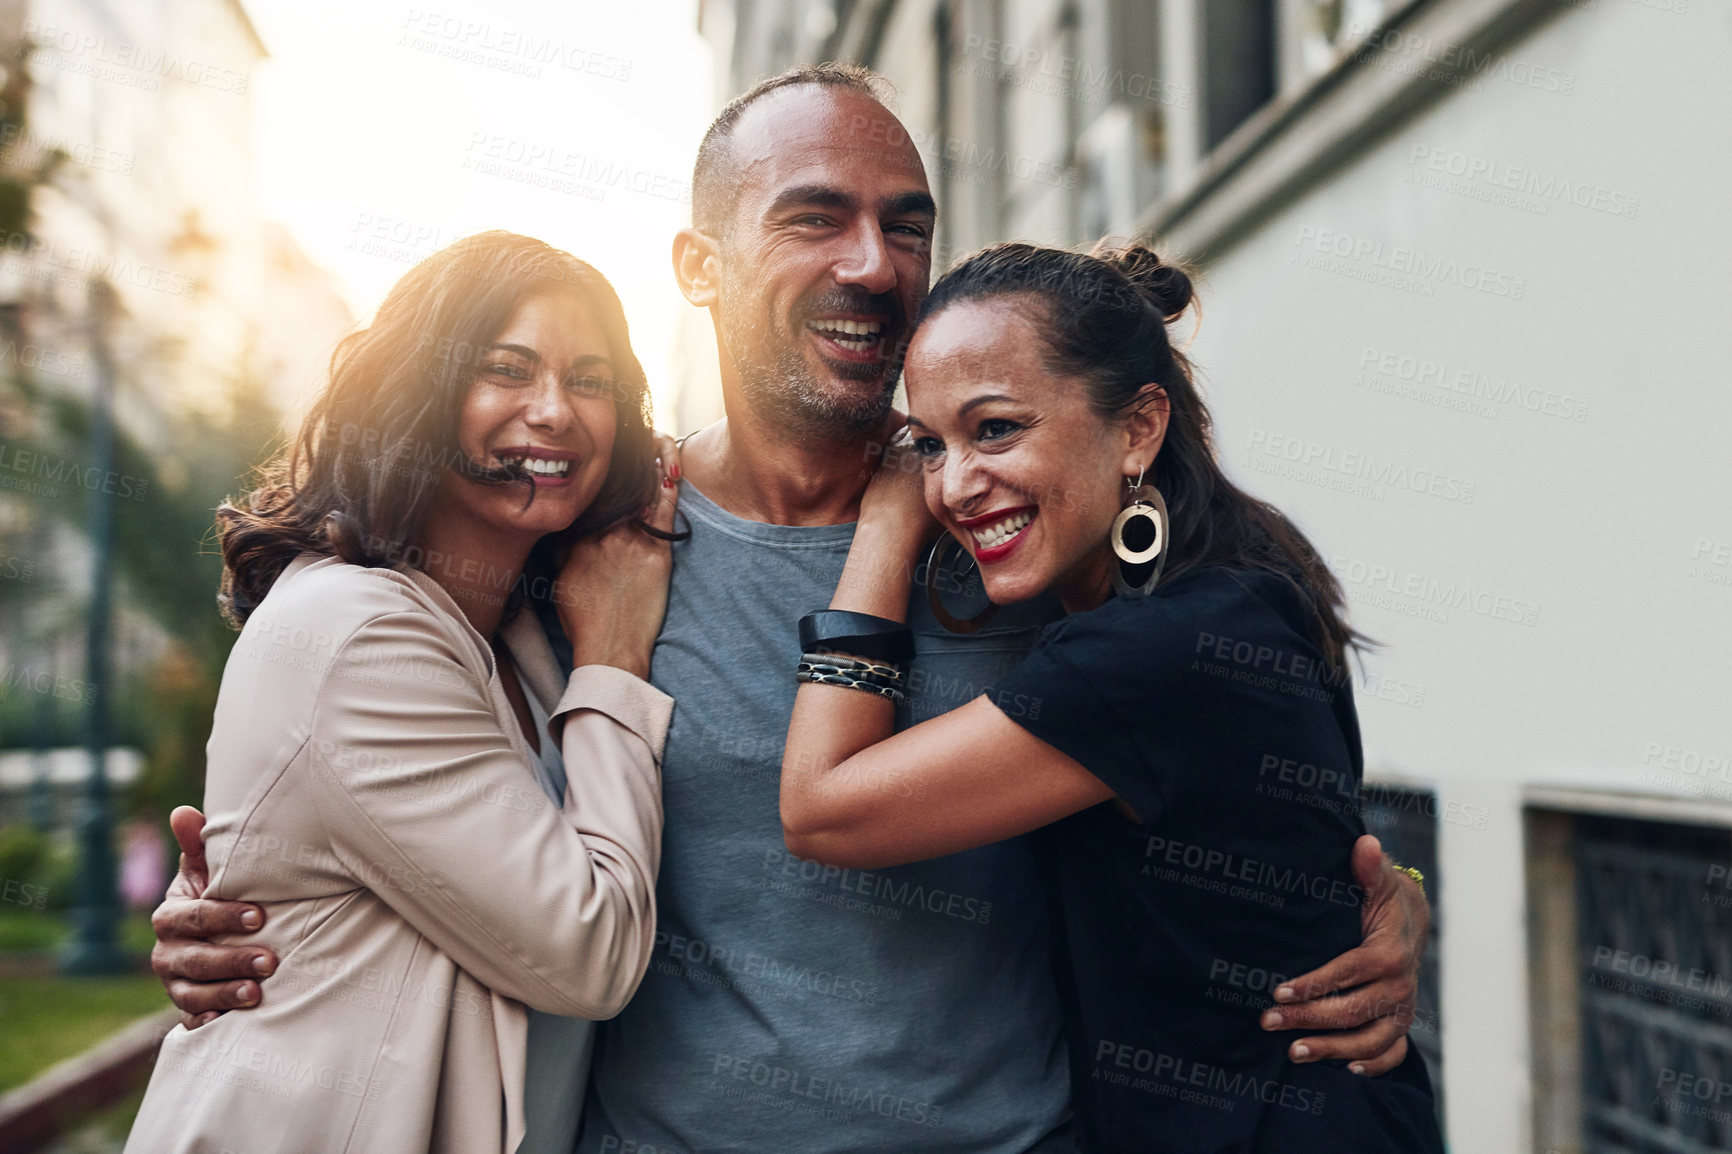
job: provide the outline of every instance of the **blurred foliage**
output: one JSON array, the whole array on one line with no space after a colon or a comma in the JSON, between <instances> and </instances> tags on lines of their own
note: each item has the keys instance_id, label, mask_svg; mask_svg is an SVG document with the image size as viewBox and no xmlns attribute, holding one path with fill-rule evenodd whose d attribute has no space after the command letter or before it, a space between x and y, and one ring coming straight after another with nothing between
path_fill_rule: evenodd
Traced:
<instances>
[{"instance_id":1,"label":"blurred foliage","mask_svg":"<svg viewBox=\"0 0 1732 1154\"><path fill-rule=\"evenodd\" d=\"M8 236L29 234L33 193L36 188L50 181L68 158L60 148L37 153L12 144L0 151L0 229ZM20 48L19 57L4 70L5 82L0 87L0 141L15 142L26 140L30 84L29 59L33 47L27 40Z\"/></svg>"},{"instance_id":2,"label":"blurred foliage","mask_svg":"<svg viewBox=\"0 0 1732 1154\"><path fill-rule=\"evenodd\" d=\"M144 666L117 647L109 726L114 743L141 748L147 768L130 790L122 808L165 818L169 807L202 798L203 756L220 676L234 637L221 619L214 600L221 569L212 534L215 506L243 489L243 480L279 435L279 418L245 364L234 368L228 415L154 412L149 447L117 422L114 471L124 482L114 508L116 638L122 638L125 618L148 617L171 642ZM96 490L75 482L54 484L20 502L20 494L0 491L1 512L23 512L0 521L0 627L21 633L8 648L15 663L34 653L77 653L75 666L52 671L67 678L82 679L83 582L52 568L66 559L50 547L57 525L82 537ZM0 376L0 442L10 454L37 453L57 464L87 470L91 411L82 389L35 376L13 356ZM0 236L32 238L34 194L57 180L67 158L60 150L36 147L28 134L29 45L0 75ZM81 745L86 717L81 694L20 690L14 668L0 684L0 747ZM0 305L0 339L23 344L17 304ZM136 333L135 348L172 347L171 334ZM128 397L129 364L116 365L116 398Z\"/></svg>"},{"instance_id":3,"label":"blurred foliage","mask_svg":"<svg viewBox=\"0 0 1732 1154\"><path fill-rule=\"evenodd\" d=\"M21 909L36 910L39 901L42 909L56 913L69 907L74 894L77 869L77 854L70 840L53 836L22 823L0 829L0 885L6 885L6 900L18 903ZM0 939L0 949L24 947L8 945Z\"/></svg>"},{"instance_id":4,"label":"blurred foliage","mask_svg":"<svg viewBox=\"0 0 1732 1154\"><path fill-rule=\"evenodd\" d=\"M186 414L175 420L166 449L153 455L122 429L117 429L114 472L128 479L133 498L116 500L115 533L117 608L148 616L173 640L165 653L147 668L116 669L111 724L114 743L144 749L147 767L130 791L128 809L163 815L176 804L197 803L202 795L204 749L221 675L234 635L217 612L215 597L222 568L213 533L215 506L243 489L247 476L279 437L279 417L258 388L242 382L229 418L219 421L203 414ZM19 376L9 385L35 418L24 431L4 438L12 451L40 453L51 460L81 461L80 448L88 439L90 412L84 400ZM62 482L31 500L37 516L81 530L88 518L93 488ZM29 744L38 723L39 693L0 693L0 747ZM83 710L75 701L54 701L45 743L74 746L82 741ZM37 602L53 619L50 603L63 596L39 565L27 580L13 580L5 594Z\"/></svg>"},{"instance_id":5,"label":"blurred foliage","mask_svg":"<svg viewBox=\"0 0 1732 1154\"><path fill-rule=\"evenodd\" d=\"M50 840L47 834L23 825L0 829L0 879L12 879L29 882L36 878L45 864L50 850Z\"/></svg>"}]
</instances>

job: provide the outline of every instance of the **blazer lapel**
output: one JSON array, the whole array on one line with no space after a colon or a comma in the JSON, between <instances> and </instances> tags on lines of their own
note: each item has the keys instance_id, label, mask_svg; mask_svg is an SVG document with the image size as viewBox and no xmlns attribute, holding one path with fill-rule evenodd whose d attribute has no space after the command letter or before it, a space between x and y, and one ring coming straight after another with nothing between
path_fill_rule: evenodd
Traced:
<instances>
[{"instance_id":1,"label":"blazer lapel","mask_svg":"<svg viewBox=\"0 0 1732 1154\"><path fill-rule=\"evenodd\" d=\"M564 693L566 679L562 676L546 635L536 614L526 606L502 629L500 634L515 663L527 691L534 693L545 712L551 715Z\"/></svg>"}]
</instances>

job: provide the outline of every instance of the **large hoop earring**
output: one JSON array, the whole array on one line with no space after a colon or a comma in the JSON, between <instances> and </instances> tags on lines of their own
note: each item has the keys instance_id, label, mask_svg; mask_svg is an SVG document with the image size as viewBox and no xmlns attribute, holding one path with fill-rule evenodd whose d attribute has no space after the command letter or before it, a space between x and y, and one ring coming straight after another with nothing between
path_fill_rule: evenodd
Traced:
<instances>
[{"instance_id":1,"label":"large hoop earring","mask_svg":"<svg viewBox=\"0 0 1732 1154\"><path fill-rule=\"evenodd\" d=\"M1148 595L1157 584L1163 571L1170 541L1168 512L1162 495L1155 486L1142 484L1143 472L1133 484L1127 476L1130 503L1117 515L1111 529L1110 544L1120 563L1114 566L1113 583L1115 592L1121 595ZM1140 549L1132 549L1125 540L1125 530L1132 520L1145 517L1151 524L1153 536L1149 544ZM1125 572L1127 567L1147 565L1151 562L1154 566L1144 581L1136 585L1130 584Z\"/></svg>"},{"instance_id":2,"label":"large hoop earring","mask_svg":"<svg viewBox=\"0 0 1732 1154\"><path fill-rule=\"evenodd\" d=\"M988 607L970 618L959 618L951 614L943 604L939 587L938 574L949 563L948 547L953 546L966 556L966 551L954 537L945 532L934 543L927 558L925 584L929 606L934 617L948 632L959 634L972 634L983 628L998 612L999 606L989 602Z\"/></svg>"}]
</instances>

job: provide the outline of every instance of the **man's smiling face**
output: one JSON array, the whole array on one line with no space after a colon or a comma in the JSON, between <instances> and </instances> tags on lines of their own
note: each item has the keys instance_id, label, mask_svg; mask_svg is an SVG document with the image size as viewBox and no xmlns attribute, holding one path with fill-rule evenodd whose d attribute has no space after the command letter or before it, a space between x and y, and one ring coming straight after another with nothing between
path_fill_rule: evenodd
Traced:
<instances>
[{"instance_id":1,"label":"man's smiling face","mask_svg":"<svg viewBox=\"0 0 1732 1154\"><path fill-rule=\"evenodd\" d=\"M720 242L719 322L724 355L734 365L748 402L798 435L836 441L873 430L889 409L914 317L928 288L935 209L918 153L895 116L868 95L846 88L799 84L767 95L745 110L729 142L738 192L729 224Z\"/></svg>"}]
</instances>

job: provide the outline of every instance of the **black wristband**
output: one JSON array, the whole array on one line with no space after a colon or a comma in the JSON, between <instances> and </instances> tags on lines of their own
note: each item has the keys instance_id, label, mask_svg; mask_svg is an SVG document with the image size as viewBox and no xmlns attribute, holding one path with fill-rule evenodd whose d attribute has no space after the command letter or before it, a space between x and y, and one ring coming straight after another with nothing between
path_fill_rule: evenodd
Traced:
<instances>
[{"instance_id":1,"label":"black wristband","mask_svg":"<svg viewBox=\"0 0 1732 1154\"><path fill-rule=\"evenodd\" d=\"M802 617L799 622L799 638L803 652L834 651L882 662L899 663L909 660L914 652L912 633L905 624L867 614L833 610L821 610Z\"/></svg>"}]
</instances>

